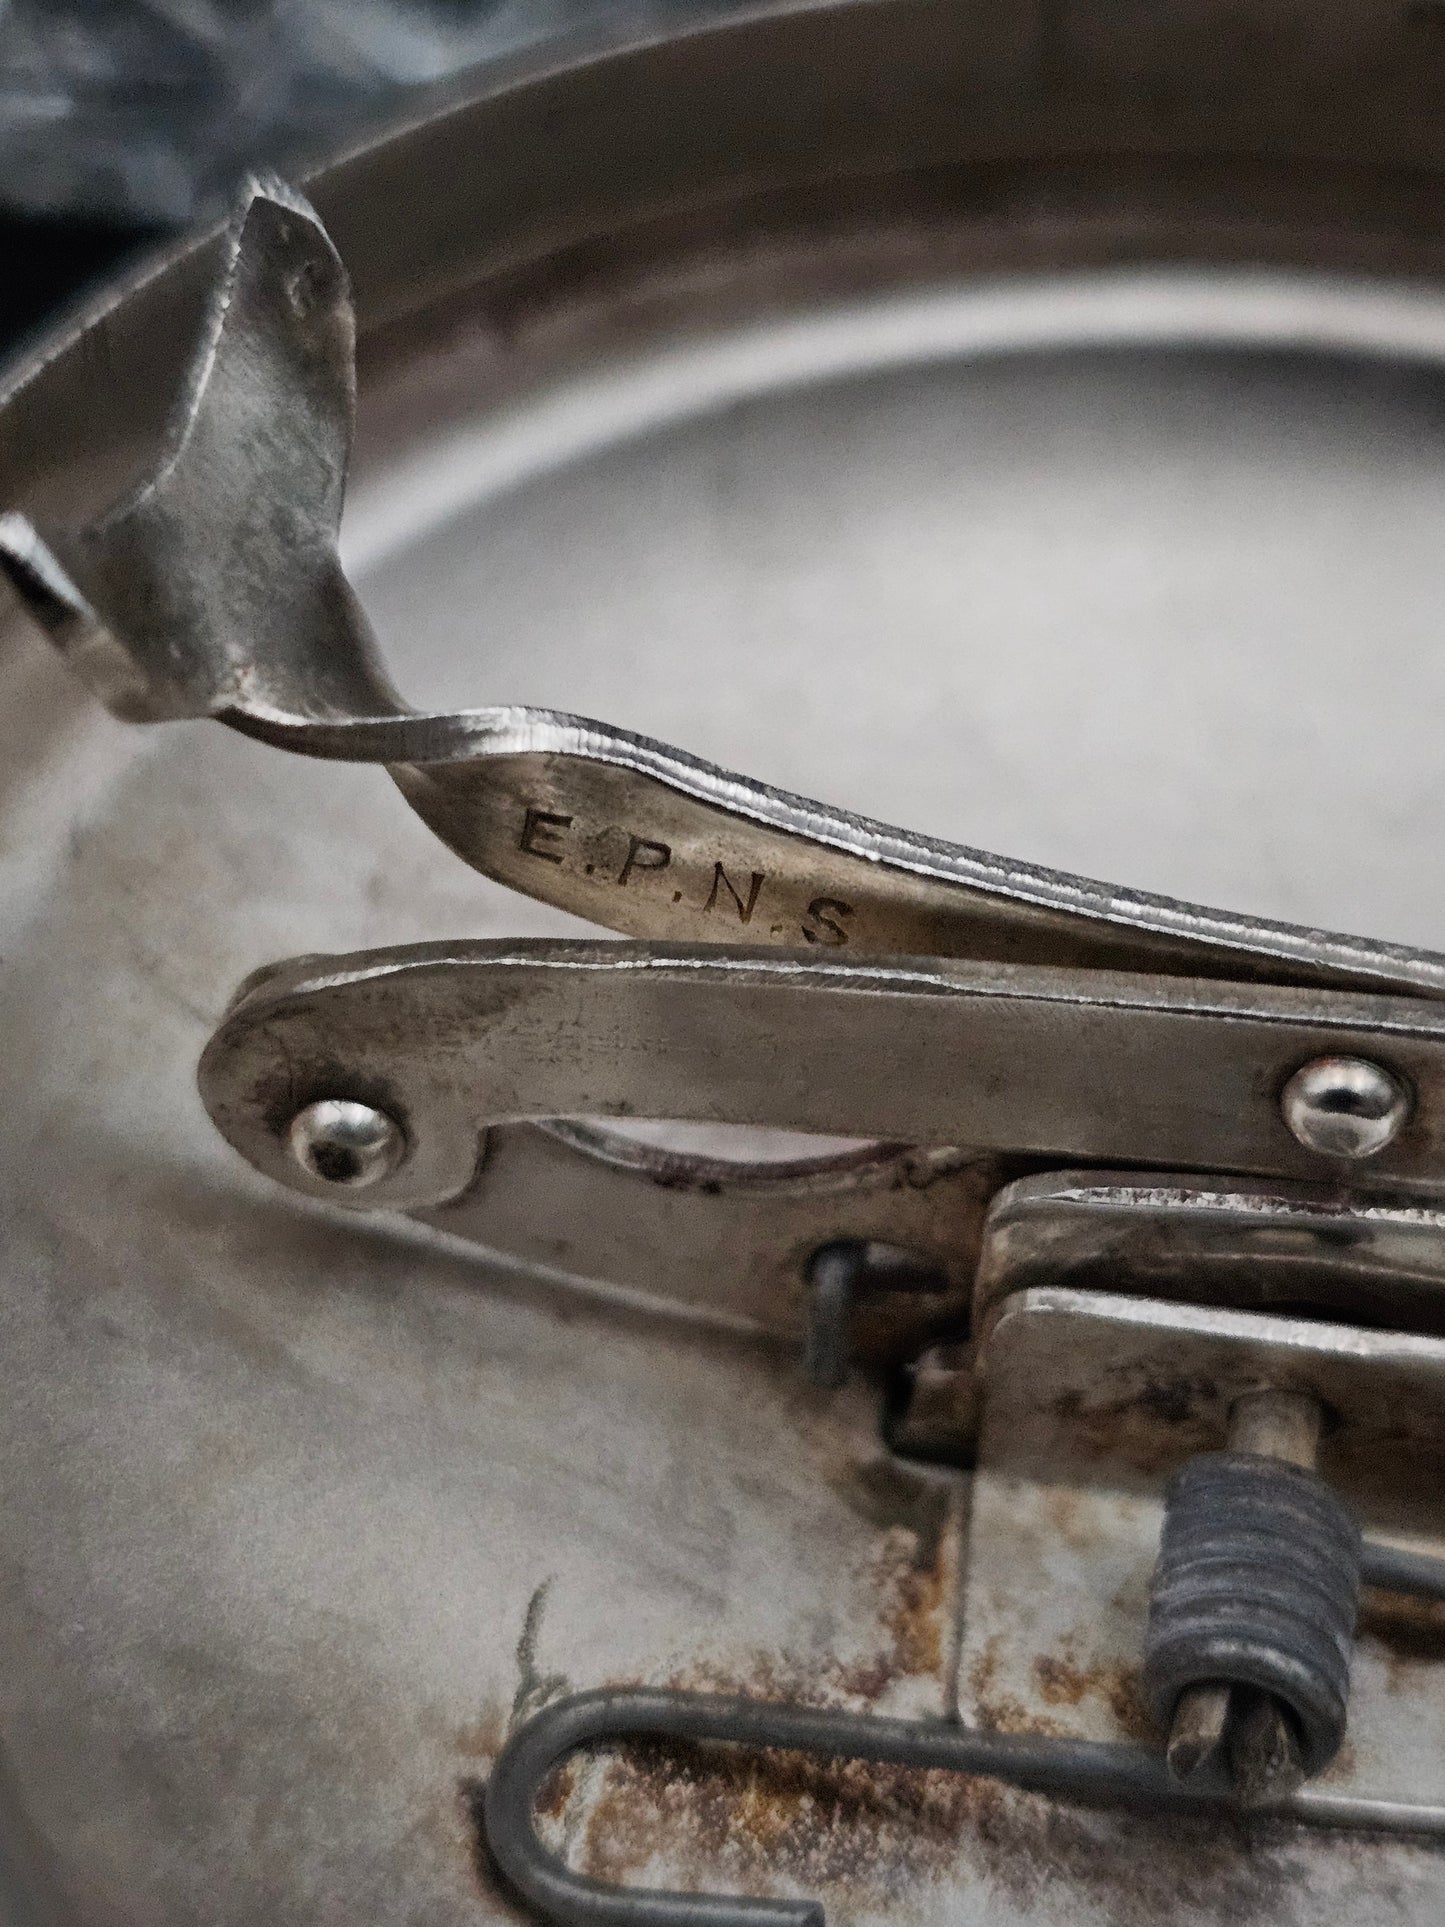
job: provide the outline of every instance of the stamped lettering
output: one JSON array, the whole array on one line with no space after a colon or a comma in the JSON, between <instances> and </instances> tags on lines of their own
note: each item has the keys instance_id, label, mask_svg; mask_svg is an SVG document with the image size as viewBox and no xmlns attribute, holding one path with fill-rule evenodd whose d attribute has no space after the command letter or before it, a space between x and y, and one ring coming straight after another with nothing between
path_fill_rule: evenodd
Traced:
<instances>
[{"instance_id":1,"label":"stamped lettering","mask_svg":"<svg viewBox=\"0 0 1445 1927\"><path fill-rule=\"evenodd\" d=\"M632 835L627 856L617 878L617 885L625 886L634 873L640 871L659 871L667 868L671 860L672 852L669 845Z\"/></svg>"},{"instance_id":2,"label":"stamped lettering","mask_svg":"<svg viewBox=\"0 0 1445 1927\"><path fill-rule=\"evenodd\" d=\"M750 879L746 900L728 876L722 863L715 862L711 891L703 908L703 914L711 913L718 904L721 891L725 891L736 907L740 921L744 926L750 923L766 873L754 871L750 873Z\"/></svg>"},{"instance_id":3,"label":"stamped lettering","mask_svg":"<svg viewBox=\"0 0 1445 1927\"><path fill-rule=\"evenodd\" d=\"M803 920L802 933L807 942L834 948L847 943L849 934L843 926L845 921L854 915L854 906L833 897L817 897L809 904Z\"/></svg>"},{"instance_id":4,"label":"stamped lettering","mask_svg":"<svg viewBox=\"0 0 1445 1927\"><path fill-rule=\"evenodd\" d=\"M575 819L571 816L528 807L525 813L519 844L520 851L554 864L561 864L564 856L553 846L560 838L560 833L570 827Z\"/></svg>"},{"instance_id":5,"label":"stamped lettering","mask_svg":"<svg viewBox=\"0 0 1445 1927\"><path fill-rule=\"evenodd\" d=\"M671 871L665 888L651 898L658 912L673 912L687 923L698 916L720 917L729 925L735 911L738 924L766 932L767 939L788 941L784 930L796 931L807 944L833 948L848 944L855 905L835 896L815 896L795 924L796 911L785 905L798 880L757 869L729 871L725 862L689 845L679 855L670 843L630 831L619 825L591 826L566 813L529 805L524 812L517 845L522 853L553 866L565 866L569 875L621 888L636 884L639 878ZM766 888L771 919L756 916ZM619 863L618 847L625 836L626 850Z\"/></svg>"}]
</instances>

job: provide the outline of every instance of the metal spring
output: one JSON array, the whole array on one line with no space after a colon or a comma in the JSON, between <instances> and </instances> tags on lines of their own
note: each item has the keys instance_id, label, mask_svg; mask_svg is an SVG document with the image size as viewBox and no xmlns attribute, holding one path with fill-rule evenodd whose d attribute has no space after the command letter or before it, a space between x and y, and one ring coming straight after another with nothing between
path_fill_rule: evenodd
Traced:
<instances>
[{"instance_id":1,"label":"metal spring","mask_svg":"<svg viewBox=\"0 0 1445 1927\"><path fill-rule=\"evenodd\" d=\"M821 1757L881 1761L990 1777L1062 1798L1157 1812L1218 1812L1232 1809L1227 1792L1194 1792L1173 1781L1158 1750L1138 1745L983 1732L944 1720L911 1721L651 1688L610 1688L575 1694L544 1707L508 1736L487 1783L483 1821L486 1841L508 1886L550 1927L823 1927L823 1910L816 1901L618 1888L571 1870L537 1835L536 1800L551 1771L579 1748L643 1737L806 1751ZM1288 1799L1279 1810L1316 1825L1445 1833L1445 1810L1305 1791ZM1365 1542L1364 1565L1369 1583L1445 1601L1445 1560L1374 1542Z\"/></svg>"},{"instance_id":2,"label":"metal spring","mask_svg":"<svg viewBox=\"0 0 1445 1927\"><path fill-rule=\"evenodd\" d=\"M1192 1686L1218 1682L1252 1686L1273 1696L1295 1721L1305 1773L1319 1772L1337 1752L1345 1732L1350 1667L1361 1580L1361 1538L1357 1524L1322 1479L1311 1471L1249 1453L1225 1452L1197 1456L1184 1466L1171 1485L1151 1595L1143 1675L1143 1689L1160 1724L1167 1726L1182 1693Z\"/></svg>"}]
</instances>

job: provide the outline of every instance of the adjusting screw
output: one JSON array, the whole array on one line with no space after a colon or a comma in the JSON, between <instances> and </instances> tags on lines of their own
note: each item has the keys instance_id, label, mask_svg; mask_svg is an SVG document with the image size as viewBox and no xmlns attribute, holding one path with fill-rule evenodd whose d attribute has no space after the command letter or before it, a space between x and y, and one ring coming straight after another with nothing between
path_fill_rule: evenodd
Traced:
<instances>
[{"instance_id":1,"label":"adjusting screw","mask_svg":"<svg viewBox=\"0 0 1445 1927\"><path fill-rule=\"evenodd\" d=\"M327 1097L308 1104L295 1114L287 1130L287 1142L296 1161L307 1174L331 1186L360 1189L376 1184L394 1171L405 1151L405 1137L399 1124L386 1112L360 1101Z\"/></svg>"},{"instance_id":2,"label":"adjusting screw","mask_svg":"<svg viewBox=\"0 0 1445 1927\"><path fill-rule=\"evenodd\" d=\"M1281 1091L1280 1106L1285 1124L1299 1143L1311 1151L1340 1158L1363 1159L1377 1154L1394 1139L1411 1111L1411 1094L1402 1080L1390 1070L1370 1060L1346 1056L1328 1056L1311 1061L1295 1071Z\"/></svg>"}]
</instances>

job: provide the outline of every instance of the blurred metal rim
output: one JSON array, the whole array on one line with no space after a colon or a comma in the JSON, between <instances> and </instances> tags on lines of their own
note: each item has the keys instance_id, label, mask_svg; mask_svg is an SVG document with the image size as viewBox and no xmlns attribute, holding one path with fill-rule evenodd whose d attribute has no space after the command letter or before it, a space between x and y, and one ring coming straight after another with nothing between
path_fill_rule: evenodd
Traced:
<instances>
[{"instance_id":1,"label":"blurred metal rim","mask_svg":"<svg viewBox=\"0 0 1445 1927\"><path fill-rule=\"evenodd\" d=\"M1155 260L1262 263L1412 276L1437 274L1445 263L1436 202L1445 138L1437 107L1445 53L1439 9L1332 0L1305 10L1274 0L1244 8L1207 0L1122 8L1006 0L986 8L940 0L845 0L844 4L775 4L736 11L700 6L626 44L551 42L447 85L426 110L319 170L306 184L353 274L364 353L403 349L407 319L485 281L503 309L555 294L561 287L724 240L912 228L976 270ZM95 507L158 428L178 361L199 309L213 236L165 252L89 302L0 382L0 494L22 506ZM874 270L884 285L898 265L885 248Z\"/></svg>"}]
</instances>

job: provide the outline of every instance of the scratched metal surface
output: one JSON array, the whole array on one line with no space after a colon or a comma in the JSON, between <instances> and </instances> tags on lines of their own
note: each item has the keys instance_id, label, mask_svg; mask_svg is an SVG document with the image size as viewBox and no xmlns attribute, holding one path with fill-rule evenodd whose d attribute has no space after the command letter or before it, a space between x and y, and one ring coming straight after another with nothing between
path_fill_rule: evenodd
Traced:
<instances>
[{"instance_id":1,"label":"scratched metal surface","mask_svg":"<svg viewBox=\"0 0 1445 1927\"><path fill-rule=\"evenodd\" d=\"M1321 1469L1368 1534L1439 1555L1442 1535L1437 1495L1445 1424L1445 1345L1353 1331L1331 1343L1331 1329L1269 1317L1153 1304L1140 1314L1106 1290L1025 1290L1005 1302L984 1340L982 1443L971 1492L969 1541L960 1615L957 1704L965 1721L1099 1739L1147 1738L1153 1729L1139 1681L1149 1593L1169 1481L1192 1453L1219 1449L1230 1403L1250 1370L1289 1372L1289 1358L1309 1354L1311 1379L1333 1415ZM1445 1620L1436 1607L1368 1591L1353 1659L1347 1741L1305 1797L1438 1809L1445 1794L1445 1670L1438 1661ZM1220 1317L1234 1322L1228 1337L1219 1336Z\"/></svg>"},{"instance_id":2,"label":"scratched metal surface","mask_svg":"<svg viewBox=\"0 0 1445 1927\"><path fill-rule=\"evenodd\" d=\"M281 954L577 927L486 885L433 845L378 772L307 764L202 726L129 733L85 703L37 641L8 632L0 656L0 1463L0 1733L78 1927L255 1927L275 1919L450 1926L509 1917L479 1861L469 1799L515 1709L556 1685L639 1679L738 1686L920 1713L949 1705L960 1509L943 1484L882 1459L869 1392L807 1393L787 1355L592 1301L428 1239L270 1192L210 1131L194 1089L194 1060L240 976ZM460 302L368 353L348 551L400 679L422 700L559 702L852 807L1021 855L1273 915L1444 944L1440 511L1445 504L1445 299L1368 280L1145 270L992 283L874 229L790 255L724 243L656 284L539 303L501 329ZM818 1894L838 1921L906 1927L1437 1921L1445 1857L1425 1845L1119 1822L960 1782L761 1766L713 1778L641 1756L579 1769L557 1788L549 1819L577 1862L601 1874ZM1426 1615L1372 1631L1372 1665L1445 1663L1445 1633ZM1336 345L1306 355L1258 346L1300 332Z\"/></svg>"}]
</instances>

